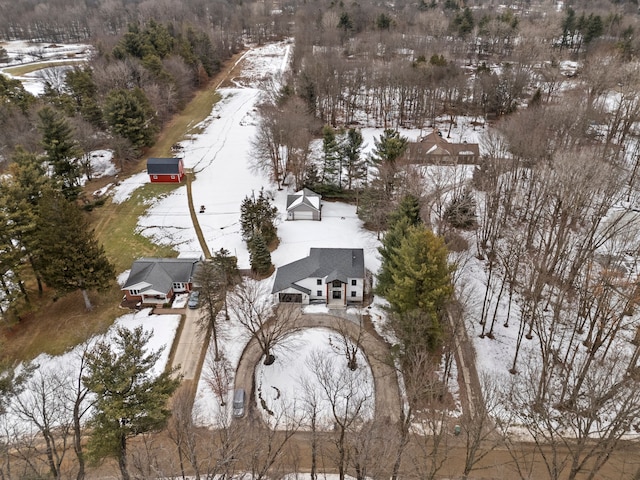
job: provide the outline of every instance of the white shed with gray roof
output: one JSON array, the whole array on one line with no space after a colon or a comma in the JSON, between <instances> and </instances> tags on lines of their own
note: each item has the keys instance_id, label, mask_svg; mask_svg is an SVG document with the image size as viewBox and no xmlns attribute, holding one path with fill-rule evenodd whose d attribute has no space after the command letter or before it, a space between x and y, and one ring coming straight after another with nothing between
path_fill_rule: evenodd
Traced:
<instances>
[{"instance_id":1,"label":"white shed with gray roof","mask_svg":"<svg viewBox=\"0 0 640 480\"><path fill-rule=\"evenodd\" d=\"M287 212L287 220L321 220L321 195L318 194L307 188L305 188L295 193L287 196L287 204L286 208Z\"/></svg>"},{"instance_id":2,"label":"white shed with gray roof","mask_svg":"<svg viewBox=\"0 0 640 480\"><path fill-rule=\"evenodd\" d=\"M307 304L312 303L326 303L331 306L342 306L352 303L362 303L364 295L364 284L365 274L363 249L321 248L311 248L309 256L278 268L272 290L278 302Z\"/></svg>"}]
</instances>

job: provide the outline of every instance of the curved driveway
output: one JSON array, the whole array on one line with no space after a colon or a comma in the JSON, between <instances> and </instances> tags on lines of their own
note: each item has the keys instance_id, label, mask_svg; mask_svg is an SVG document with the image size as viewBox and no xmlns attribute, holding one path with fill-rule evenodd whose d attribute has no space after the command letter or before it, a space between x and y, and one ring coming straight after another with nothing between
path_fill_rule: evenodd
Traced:
<instances>
[{"instance_id":1,"label":"curved driveway","mask_svg":"<svg viewBox=\"0 0 640 480\"><path fill-rule=\"evenodd\" d=\"M387 344L377 336L363 329L361 340L362 350L370 366L374 380L375 394L375 414L377 419L395 422L399 419L401 404L397 375L392 363L389 350ZM235 380L235 388L243 388L246 392L250 392L248 399L255 399L254 385L256 364L262 360L262 352L256 340L252 338L243 352L237 368ZM357 338L360 327L357 323L329 314L302 314L296 325L297 327L310 328L326 328L347 333L352 339ZM249 401L249 412L253 407L255 402Z\"/></svg>"}]
</instances>

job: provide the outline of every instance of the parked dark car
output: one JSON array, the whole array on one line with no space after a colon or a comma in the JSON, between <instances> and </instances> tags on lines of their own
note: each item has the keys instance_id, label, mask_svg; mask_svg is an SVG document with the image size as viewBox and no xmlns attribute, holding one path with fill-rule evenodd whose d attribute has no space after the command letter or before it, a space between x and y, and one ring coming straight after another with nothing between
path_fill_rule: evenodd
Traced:
<instances>
[{"instance_id":1,"label":"parked dark car","mask_svg":"<svg viewBox=\"0 0 640 480\"><path fill-rule=\"evenodd\" d=\"M198 307L199 303L199 291L192 291L189 296L189 299L187 304L189 309L195 309Z\"/></svg>"}]
</instances>

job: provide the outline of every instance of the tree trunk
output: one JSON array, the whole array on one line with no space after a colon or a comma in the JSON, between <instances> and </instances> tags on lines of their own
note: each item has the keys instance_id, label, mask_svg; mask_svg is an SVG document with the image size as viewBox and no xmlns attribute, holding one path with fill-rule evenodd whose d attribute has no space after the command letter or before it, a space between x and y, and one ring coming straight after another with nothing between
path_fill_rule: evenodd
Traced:
<instances>
[{"instance_id":1,"label":"tree trunk","mask_svg":"<svg viewBox=\"0 0 640 480\"><path fill-rule=\"evenodd\" d=\"M89 311L93 310L93 307L89 298L88 291L85 289L81 289L85 305L86 310Z\"/></svg>"},{"instance_id":2,"label":"tree trunk","mask_svg":"<svg viewBox=\"0 0 640 480\"><path fill-rule=\"evenodd\" d=\"M73 416L73 420L74 436L73 440L74 444L74 449L78 462L78 472L76 476L76 480L83 480L85 477L85 461L82 446L82 439L81 434L82 434L79 410L81 402L77 401L74 403Z\"/></svg>"},{"instance_id":3,"label":"tree trunk","mask_svg":"<svg viewBox=\"0 0 640 480\"><path fill-rule=\"evenodd\" d=\"M220 360L220 356L219 351L217 333L217 329L214 321L212 325L212 333L214 345L214 359L216 362Z\"/></svg>"},{"instance_id":4,"label":"tree trunk","mask_svg":"<svg viewBox=\"0 0 640 480\"><path fill-rule=\"evenodd\" d=\"M130 476L128 471L127 452L127 440L126 435L120 433L120 449L118 459L119 466L122 477L122 480L130 480Z\"/></svg>"}]
</instances>

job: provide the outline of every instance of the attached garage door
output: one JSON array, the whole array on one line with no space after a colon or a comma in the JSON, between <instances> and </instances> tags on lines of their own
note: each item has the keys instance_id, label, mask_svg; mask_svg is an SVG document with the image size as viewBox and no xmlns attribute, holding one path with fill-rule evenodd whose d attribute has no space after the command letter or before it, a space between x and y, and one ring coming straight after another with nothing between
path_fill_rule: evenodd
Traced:
<instances>
[{"instance_id":1,"label":"attached garage door","mask_svg":"<svg viewBox=\"0 0 640 480\"><path fill-rule=\"evenodd\" d=\"M313 212L311 211L295 211L294 214L294 219L297 220L313 220Z\"/></svg>"},{"instance_id":2,"label":"attached garage door","mask_svg":"<svg viewBox=\"0 0 640 480\"><path fill-rule=\"evenodd\" d=\"M281 303L302 303L302 294L286 293L281 293L280 292L279 297Z\"/></svg>"}]
</instances>

